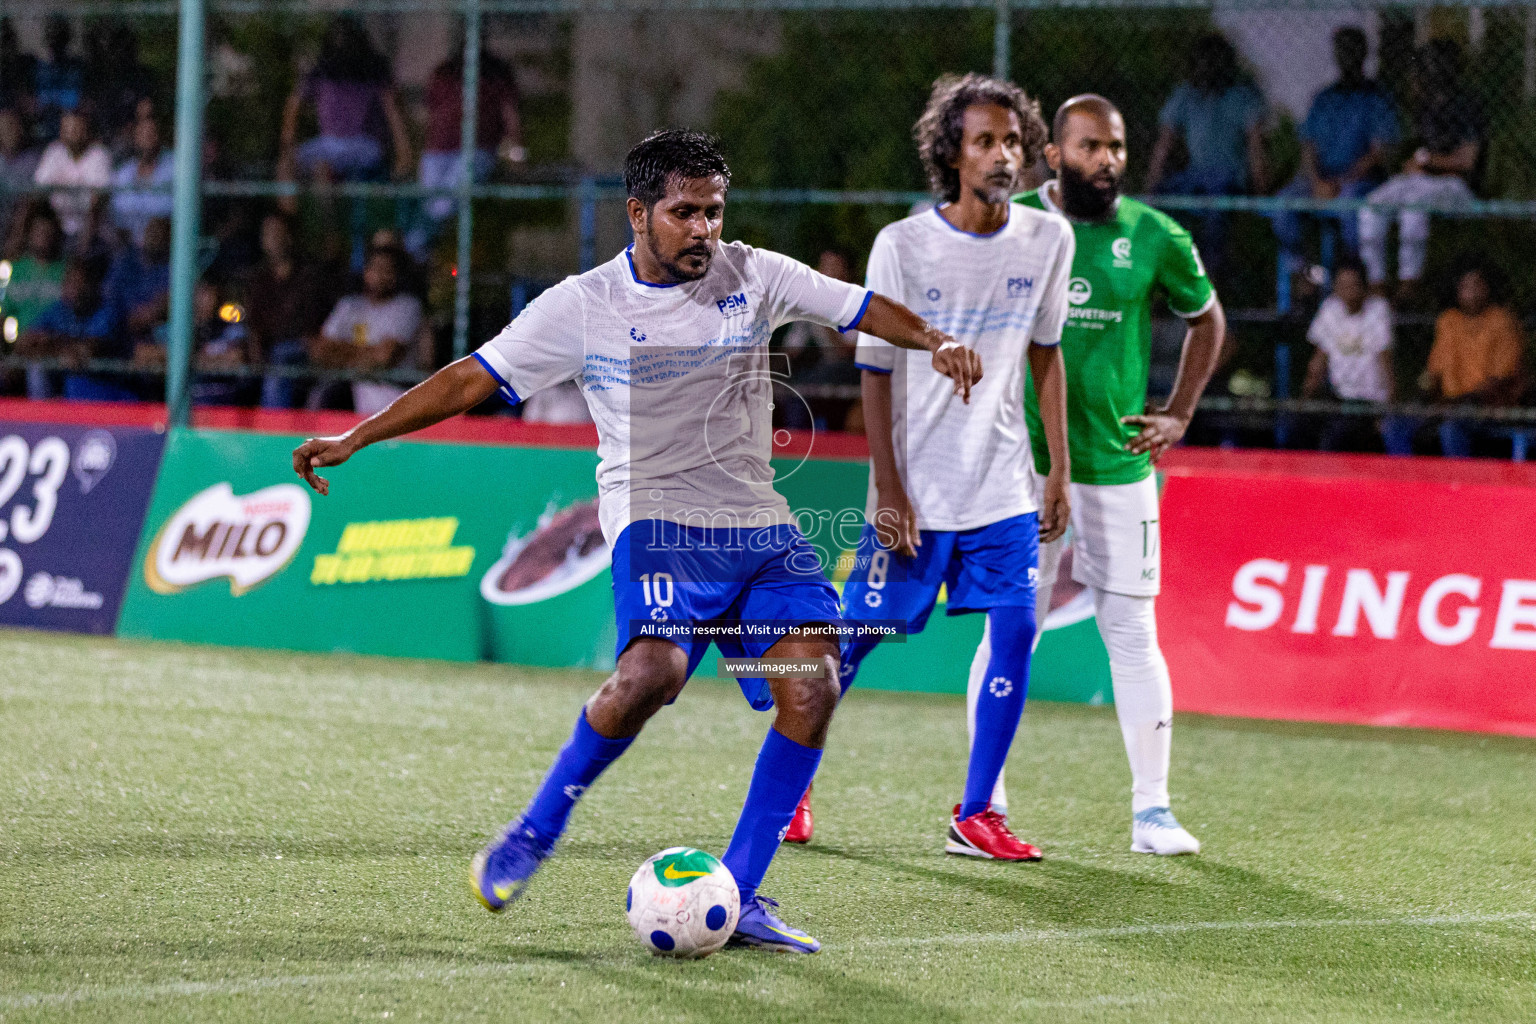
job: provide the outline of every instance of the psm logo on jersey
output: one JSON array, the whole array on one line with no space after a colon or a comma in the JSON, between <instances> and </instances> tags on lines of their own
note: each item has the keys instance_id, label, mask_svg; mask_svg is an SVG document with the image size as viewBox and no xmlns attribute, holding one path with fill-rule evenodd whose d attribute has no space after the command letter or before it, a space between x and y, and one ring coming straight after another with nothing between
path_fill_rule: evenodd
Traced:
<instances>
[{"instance_id":1,"label":"psm logo on jersey","mask_svg":"<svg viewBox=\"0 0 1536 1024\"><path fill-rule=\"evenodd\" d=\"M938 301L941 297L942 294L940 290L936 288L931 288L926 291L926 298L930 301Z\"/></svg>"},{"instance_id":2,"label":"psm logo on jersey","mask_svg":"<svg viewBox=\"0 0 1536 1024\"><path fill-rule=\"evenodd\" d=\"M1018 298L1026 296L1033 290L1033 279L1029 277L1014 277L1007 280L1007 293L1009 298Z\"/></svg>"},{"instance_id":3,"label":"psm logo on jersey","mask_svg":"<svg viewBox=\"0 0 1536 1024\"><path fill-rule=\"evenodd\" d=\"M728 296L724 299L717 301L717 306L724 317L730 317L746 311L748 305L744 292Z\"/></svg>"},{"instance_id":4,"label":"psm logo on jersey","mask_svg":"<svg viewBox=\"0 0 1536 1024\"><path fill-rule=\"evenodd\" d=\"M1119 237L1112 243L1111 249L1114 260L1113 264L1116 268L1129 269L1132 265L1131 255L1132 247L1132 241L1127 237Z\"/></svg>"},{"instance_id":5,"label":"psm logo on jersey","mask_svg":"<svg viewBox=\"0 0 1536 1024\"><path fill-rule=\"evenodd\" d=\"M631 339L637 343L642 343L646 341L646 335L637 328L636 327L632 327L629 332Z\"/></svg>"},{"instance_id":6,"label":"psm logo on jersey","mask_svg":"<svg viewBox=\"0 0 1536 1024\"><path fill-rule=\"evenodd\" d=\"M1081 306L1088 302L1092 296L1091 284L1083 277L1074 277L1069 282L1067 292L1067 299L1072 306Z\"/></svg>"}]
</instances>

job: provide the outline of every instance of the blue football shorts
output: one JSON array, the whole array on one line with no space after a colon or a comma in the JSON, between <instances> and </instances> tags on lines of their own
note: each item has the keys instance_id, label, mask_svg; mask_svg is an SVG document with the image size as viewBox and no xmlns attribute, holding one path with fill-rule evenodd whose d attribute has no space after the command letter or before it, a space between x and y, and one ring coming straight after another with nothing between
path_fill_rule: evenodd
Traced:
<instances>
[{"instance_id":1,"label":"blue football shorts","mask_svg":"<svg viewBox=\"0 0 1536 1024\"><path fill-rule=\"evenodd\" d=\"M753 528L690 528L665 520L641 520L628 525L618 538L613 551L612 573L617 631L616 658L639 636L658 635L675 643L688 654L688 675L694 673L712 641L727 658L761 658L790 628L811 623L839 624L841 620L836 592L825 576L820 556L794 525ZM737 680L753 709L766 710L774 705L766 678L750 677ZM698 624L708 625L708 636L695 636Z\"/></svg>"},{"instance_id":2,"label":"blue football shorts","mask_svg":"<svg viewBox=\"0 0 1536 1024\"><path fill-rule=\"evenodd\" d=\"M865 523L855 555L854 565L843 591L843 618L850 623L879 619L905 622L908 634L922 632L935 605L941 586L947 587L947 613L951 615L985 611L994 607L1034 607L1038 569L1039 530L1037 513L1029 513L965 531L920 531L921 543L914 558L904 558L880 546L873 524Z\"/></svg>"}]
</instances>

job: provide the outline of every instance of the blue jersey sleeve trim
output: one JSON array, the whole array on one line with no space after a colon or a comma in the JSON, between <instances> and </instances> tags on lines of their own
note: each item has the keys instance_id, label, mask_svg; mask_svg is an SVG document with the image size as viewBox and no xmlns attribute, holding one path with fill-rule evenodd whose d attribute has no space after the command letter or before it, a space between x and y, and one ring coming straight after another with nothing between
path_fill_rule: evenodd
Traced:
<instances>
[{"instance_id":1,"label":"blue jersey sleeve trim","mask_svg":"<svg viewBox=\"0 0 1536 1024\"><path fill-rule=\"evenodd\" d=\"M501 396L511 405L517 405L522 401L510 384L477 352L471 354L480 365L486 369L498 383Z\"/></svg>"},{"instance_id":2,"label":"blue jersey sleeve trim","mask_svg":"<svg viewBox=\"0 0 1536 1024\"><path fill-rule=\"evenodd\" d=\"M846 333L856 328L867 311L874 293L867 290L865 296L857 313L847 325L838 328L839 333Z\"/></svg>"},{"instance_id":3,"label":"blue jersey sleeve trim","mask_svg":"<svg viewBox=\"0 0 1536 1024\"><path fill-rule=\"evenodd\" d=\"M885 375L889 375L893 372L891 369L879 367L855 361L855 367L861 370L865 370Z\"/></svg>"},{"instance_id":4,"label":"blue jersey sleeve trim","mask_svg":"<svg viewBox=\"0 0 1536 1024\"><path fill-rule=\"evenodd\" d=\"M1051 341L1044 341L1037 339L1030 339L1030 344L1039 347L1055 348L1060 346L1061 342L1061 337Z\"/></svg>"}]
</instances>

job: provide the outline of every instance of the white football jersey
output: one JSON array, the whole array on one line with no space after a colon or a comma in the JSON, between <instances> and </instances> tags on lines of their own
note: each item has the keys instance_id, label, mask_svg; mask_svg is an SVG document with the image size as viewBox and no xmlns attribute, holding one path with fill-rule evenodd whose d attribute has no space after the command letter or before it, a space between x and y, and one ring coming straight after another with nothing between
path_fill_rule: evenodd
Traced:
<instances>
[{"instance_id":1,"label":"white football jersey","mask_svg":"<svg viewBox=\"0 0 1536 1024\"><path fill-rule=\"evenodd\" d=\"M928 352L901 350L871 335L859 335L856 361L862 368L891 374L894 457L921 529L952 531L972 529L1037 510L1030 482L1032 459L1022 403L1028 345L1059 345L1068 307L1066 296L1075 246L1072 228L1060 215L1009 203L1009 222L985 237L959 230L934 208L886 226L877 237L868 262L867 283L871 289L905 304L929 323L979 352L984 377L972 390L969 405L953 392L953 381L935 372ZM865 517L872 520L877 501L872 469Z\"/></svg>"},{"instance_id":2,"label":"white football jersey","mask_svg":"<svg viewBox=\"0 0 1536 1024\"><path fill-rule=\"evenodd\" d=\"M866 289L829 278L788 257L735 242L719 245L707 275L697 281L657 286L637 279L629 250L593 270L569 278L539 295L513 322L474 354L497 379L506 398L513 402L570 379L579 383L599 432L599 518L610 546L627 525L641 519L663 519L699 527L761 527L792 523L787 503L772 487L772 382L766 348L776 327L799 319L846 330L860 319L871 295Z\"/></svg>"}]
</instances>

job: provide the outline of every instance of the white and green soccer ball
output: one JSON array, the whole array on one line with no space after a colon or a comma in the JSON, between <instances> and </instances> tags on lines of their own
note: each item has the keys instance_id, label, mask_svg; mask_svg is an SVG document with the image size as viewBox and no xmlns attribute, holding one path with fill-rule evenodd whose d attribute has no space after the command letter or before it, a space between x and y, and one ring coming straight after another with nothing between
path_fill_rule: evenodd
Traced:
<instances>
[{"instance_id":1,"label":"white and green soccer ball","mask_svg":"<svg viewBox=\"0 0 1536 1024\"><path fill-rule=\"evenodd\" d=\"M626 916L638 939L656 955L684 958L705 957L721 948L735 931L740 911L739 890L729 870L714 856L694 848L676 847L662 851L645 861L633 876L626 897Z\"/></svg>"}]
</instances>

